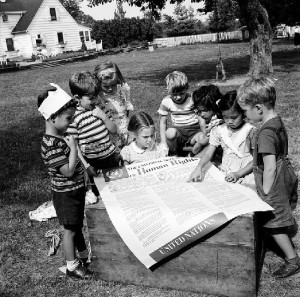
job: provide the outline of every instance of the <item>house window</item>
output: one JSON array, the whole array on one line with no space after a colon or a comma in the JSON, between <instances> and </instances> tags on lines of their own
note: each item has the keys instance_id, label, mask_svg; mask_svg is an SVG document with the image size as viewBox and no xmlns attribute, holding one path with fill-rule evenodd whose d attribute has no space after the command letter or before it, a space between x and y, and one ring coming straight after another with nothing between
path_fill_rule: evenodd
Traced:
<instances>
[{"instance_id":1,"label":"house window","mask_svg":"<svg viewBox=\"0 0 300 297\"><path fill-rule=\"evenodd\" d=\"M2 14L2 18L3 22L7 22L8 20L8 16L6 14Z\"/></svg>"},{"instance_id":2,"label":"house window","mask_svg":"<svg viewBox=\"0 0 300 297\"><path fill-rule=\"evenodd\" d=\"M84 41L84 32L83 31L79 31L79 34L81 42Z\"/></svg>"},{"instance_id":3,"label":"house window","mask_svg":"<svg viewBox=\"0 0 300 297\"><path fill-rule=\"evenodd\" d=\"M15 51L14 46L13 39L12 38L8 38L6 39L7 51Z\"/></svg>"},{"instance_id":4,"label":"house window","mask_svg":"<svg viewBox=\"0 0 300 297\"><path fill-rule=\"evenodd\" d=\"M89 32L87 31L85 31L85 40L88 41L89 41Z\"/></svg>"},{"instance_id":5,"label":"house window","mask_svg":"<svg viewBox=\"0 0 300 297\"><path fill-rule=\"evenodd\" d=\"M62 32L58 32L57 35L58 39L58 43L60 44L64 44L65 42L64 41L64 37Z\"/></svg>"},{"instance_id":6,"label":"house window","mask_svg":"<svg viewBox=\"0 0 300 297\"><path fill-rule=\"evenodd\" d=\"M53 21L57 20L56 9L54 8L50 8L50 17L51 21Z\"/></svg>"},{"instance_id":7,"label":"house window","mask_svg":"<svg viewBox=\"0 0 300 297\"><path fill-rule=\"evenodd\" d=\"M37 34L36 39L36 46L38 47L42 46L42 41L41 34Z\"/></svg>"}]
</instances>

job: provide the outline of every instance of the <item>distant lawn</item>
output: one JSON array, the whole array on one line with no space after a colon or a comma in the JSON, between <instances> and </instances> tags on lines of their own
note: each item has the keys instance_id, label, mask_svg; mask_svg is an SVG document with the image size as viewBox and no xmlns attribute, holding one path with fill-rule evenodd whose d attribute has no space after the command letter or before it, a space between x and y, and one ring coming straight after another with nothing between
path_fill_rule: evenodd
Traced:
<instances>
[{"instance_id":1,"label":"distant lawn","mask_svg":"<svg viewBox=\"0 0 300 297\"><path fill-rule=\"evenodd\" d=\"M187 293L176 291L162 290L132 286L127 286L99 281L81 282L72 282L61 275L57 268L63 264L61 248L56 256L47 257L47 239L43 236L47 230L58 227L57 220L41 223L29 220L28 212L35 209L42 203L51 199L48 177L40 156L40 143L44 130L44 123L37 111L36 100L38 94L52 82L56 83L68 91L68 79L75 71L84 70L92 71L97 64L109 59L117 63L131 88L132 98L136 111L145 110L156 120L158 119L157 110L161 100L166 94L165 77L170 71L177 70L185 72L189 78L191 91L195 89L198 83L213 82L217 60L218 44L204 44L157 49L153 52L142 50L116 55L102 56L96 59L47 69L22 71L0 74L0 135L1 147L0 164L1 168L0 175L0 221L0 296L149 296L208 297L213 295ZM299 126L300 71L300 52L293 49L292 43L280 40L275 42L273 49L274 79L275 77L278 97L277 108L285 123L289 134L289 153L296 171L300 174L300 131ZM269 252L266 258L258 297L287 296L291 297L300 296L300 284L297 276L281 281L274 281L269 274L279 263L279 259ZM247 74L248 66L248 44L244 43L221 44L221 49L228 78ZM231 85L224 87L220 87L222 92L238 88ZM299 207L295 213L299 223ZM299 247L300 241L296 236L295 242Z\"/></svg>"}]
</instances>

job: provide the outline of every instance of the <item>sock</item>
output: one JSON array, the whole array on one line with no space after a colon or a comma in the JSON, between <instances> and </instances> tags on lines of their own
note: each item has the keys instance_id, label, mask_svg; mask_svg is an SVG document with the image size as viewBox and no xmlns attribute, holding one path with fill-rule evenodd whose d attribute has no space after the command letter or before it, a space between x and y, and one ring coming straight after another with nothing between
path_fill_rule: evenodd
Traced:
<instances>
[{"instance_id":1,"label":"sock","mask_svg":"<svg viewBox=\"0 0 300 297\"><path fill-rule=\"evenodd\" d=\"M85 251L79 252L78 251L79 258L88 258L89 253L88 250L88 249L83 250Z\"/></svg>"},{"instance_id":2,"label":"sock","mask_svg":"<svg viewBox=\"0 0 300 297\"><path fill-rule=\"evenodd\" d=\"M286 261L292 264L298 264L300 261L300 259L298 255L295 257L290 259L286 259Z\"/></svg>"},{"instance_id":3,"label":"sock","mask_svg":"<svg viewBox=\"0 0 300 297\"><path fill-rule=\"evenodd\" d=\"M66 261L67 267L68 270L70 271L74 271L77 267L79 264L79 260L77 258L74 260L68 261L68 260Z\"/></svg>"}]
</instances>

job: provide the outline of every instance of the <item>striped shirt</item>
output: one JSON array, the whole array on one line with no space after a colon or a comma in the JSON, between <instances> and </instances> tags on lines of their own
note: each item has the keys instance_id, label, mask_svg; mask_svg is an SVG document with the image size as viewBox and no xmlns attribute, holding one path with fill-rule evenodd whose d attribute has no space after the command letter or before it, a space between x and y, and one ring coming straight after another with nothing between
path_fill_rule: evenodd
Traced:
<instances>
[{"instance_id":1,"label":"striped shirt","mask_svg":"<svg viewBox=\"0 0 300 297\"><path fill-rule=\"evenodd\" d=\"M178 104L174 103L170 96L166 96L162 101L158 111L158 113L164 116L166 116L170 113L172 124L175 126L189 126L193 125L198 124L198 120L197 116L194 111L194 104L191 96L189 95L185 102L181 104Z\"/></svg>"},{"instance_id":2,"label":"striped shirt","mask_svg":"<svg viewBox=\"0 0 300 297\"><path fill-rule=\"evenodd\" d=\"M78 107L75 113L73 122L69 126L67 133L74 136L74 138L78 140L78 143L81 151L84 156L89 159L102 159L106 158L115 152L115 145L111 142L109 132L104 123L101 119L94 116L90 110L87 110L81 107Z\"/></svg>"},{"instance_id":3,"label":"striped shirt","mask_svg":"<svg viewBox=\"0 0 300 297\"><path fill-rule=\"evenodd\" d=\"M60 138L45 134L42 139L41 152L42 157L45 164L48 170L51 180L51 189L56 192L66 192L74 190L84 186L84 170L81 163L78 158L76 167L74 173L72 177L67 177L60 172L60 168L69 162L70 149L64 140Z\"/></svg>"}]
</instances>

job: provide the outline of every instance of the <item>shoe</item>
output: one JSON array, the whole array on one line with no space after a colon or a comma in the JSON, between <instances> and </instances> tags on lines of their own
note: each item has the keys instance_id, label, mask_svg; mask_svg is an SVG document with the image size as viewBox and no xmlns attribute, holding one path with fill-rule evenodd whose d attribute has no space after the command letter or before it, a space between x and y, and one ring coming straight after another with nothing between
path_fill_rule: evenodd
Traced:
<instances>
[{"instance_id":1,"label":"shoe","mask_svg":"<svg viewBox=\"0 0 300 297\"><path fill-rule=\"evenodd\" d=\"M285 261L285 263L277 270L273 273L273 276L276 278L285 278L293 275L299 272L300 272L300 261L297 262L299 263L293 264L287 261Z\"/></svg>"},{"instance_id":2,"label":"shoe","mask_svg":"<svg viewBox=\"0 0 300 297\"><path fill-rule=\"evenodd\" d=\"M69 271L67 268L66 273L66 275L73 279L80 279L84 280L91 279L93 275L92 271L86 268L80 263L75 269L74 271Z\"/></svg>"},{"instance_id":3,"label":"shoe","mask_svg":"<svg viewBox=\"0 0 300 297\"><path fill-rule=\"evenodd\" d=\"M90 262L88 262L88 258L79 258L79 260L84 268L88 268L90 264Z\"/></svg>"}]
</instances>

